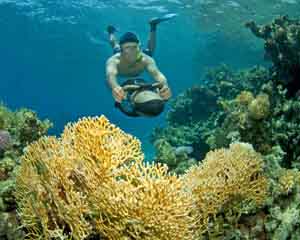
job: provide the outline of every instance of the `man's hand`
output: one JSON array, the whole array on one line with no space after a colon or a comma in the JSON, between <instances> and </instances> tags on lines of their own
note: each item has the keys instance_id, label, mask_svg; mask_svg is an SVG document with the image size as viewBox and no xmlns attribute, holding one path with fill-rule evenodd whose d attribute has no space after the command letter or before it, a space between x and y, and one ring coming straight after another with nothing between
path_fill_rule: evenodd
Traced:
<instances>
[{"instance_id":1,"label":"man's hand","mask_svg":"<svg viewBox=\"0 0 300 240\"><path fill-rule=\"evenodd\" d=\"M117 86L112 89L112 94L116 102L117 102L121 103L124 98L125 100L126 94L122 87L121 86Z\"/></svg>"},{"instance_id":2,"label":"man's hand","mask_svg":"<svg viewBox=\"0 0 300 240\"><path fill-rule=\"evenodd\" d=\"M170 88L169 89L168 85L165 84L159 91L159 95L160 95L162 99L167 100L171 97L172 94Z\"/></svg>"}]
</instances>

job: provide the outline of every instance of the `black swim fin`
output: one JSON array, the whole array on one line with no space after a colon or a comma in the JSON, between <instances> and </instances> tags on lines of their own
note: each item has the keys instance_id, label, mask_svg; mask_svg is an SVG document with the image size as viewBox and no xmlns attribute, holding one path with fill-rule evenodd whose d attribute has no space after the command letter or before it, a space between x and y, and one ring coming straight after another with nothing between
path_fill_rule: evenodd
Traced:
<instances>
[{"instance_id":1,"label":"black swim fin","mask_svg":"<svg viewBox=\"0 0 300 240\"><path fill-rule=\"evenodd\" d=\"M167 14L161 17L156 17L149 20L149 25L150 23L151 27L155 27L158 24L164 21L166 21L171 19L177 16L179 14L174 13L171 13Z\"/></svg>"},{"instance_id":2,"label":"black swim fin","mask_svg":"<svg viewBox=\"0 0 300 240\"><path fill-rule=\"evenodd\" d=\"M108 33L109 34L113 34L117 31L119 31L112 25L108 25L106 29L106 30Z\"/></svg>"}]
</instances>

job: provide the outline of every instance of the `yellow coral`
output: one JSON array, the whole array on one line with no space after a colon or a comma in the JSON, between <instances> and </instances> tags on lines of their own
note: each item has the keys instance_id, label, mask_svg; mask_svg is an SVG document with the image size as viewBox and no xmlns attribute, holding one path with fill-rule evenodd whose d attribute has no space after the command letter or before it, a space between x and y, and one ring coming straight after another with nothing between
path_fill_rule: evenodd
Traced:
<instances>
[{"instance_id":1,"label":"yellow coral","mask_svg":"<svg viewBox=\"0 0 300 240\"><path fill-rule=\"evenodd\" d=\"M167 174L167 167L160 165L144 165L140 143L137 139L119 129L109 122L105 117L85 118L74 124L69 124L65 129L61 138L49 137L42 138L28 147L23 157L17 178L16 195L19 206L19 212L24 226L28 232L28 239L84 239L94 234L98 234L103 239L122 240L129 239L161 240L178 239L194 239L193 199L190 193L183 191L183 182L179 178Z\"/></svg>"},{"instance_id":2,"label":"yellow coral","mask_svg":"<svg viewBox=\"0 0 300 240\"><path fill-rule=\"evenodd\" d=\"M287 170L283 170L279 179L279 183L280 189L282 193L287 194L291 192L295 186L296 185L300 185L300 173L298 170L294 170L286 169Z\"/></svg>"},{"instance_id":3,"label":"yellow coral","mask_svg":"<svg viewBox=\"0 0 300 240\"><path fill-rule=\"evenodd\" d=\"M190 169L185 177L187 188L191 190L195 198L198 209L200 213L198 221L204 226L206 225L210 216L215 216L223 206L235 197L241 198L248 201L254 201L258 205L263 203L267 194L267 180L262 174L263 161L260 155L254 151L250 144L240 143L231 144L230 149L220 149L209 152L201 164Z\"/></svg>"},{"instance_id":4,"label":"yellow coral","mask_svg":"<svg viewBox=\"0 0 300 240\"><path fill-rule=\"evenodd\" d=\"M254 201L258 204L262 203L266 194L266 179L261 175L262 163L260 156L250 147L244 144L234 144L228 150L222 149L210 152L200 166L195 167L180 178L175 175L168 175L166 166L155 164L145 164L139 141L110 123L105 116L91 118L85 118L74 124L68 124L60 138L50 137L45 137L30 145L25 151L17 177L16 194L23 226L27 229L29 239L85 239L93 235L99 236L103 239L116 240L187 240L196 239L198 234L207 229L209 216L217 214L224 204L236 196L240 196L244 199Z\"/></svg>"},{"instance_id":5,"label":"yellow coral","mask_svg":"<svg viewBox=\"0 0 300 240\"><path fill-rule=\"evenodd\" d=\"M249 115L252 119L258 120L266 118L269 115L270 111L270 105L269 96L266 94L260 94L248 105L248 109Z\"/></svg>"},{"instance_id":6,"label":"yellow coral","mask_svg":"<svg viewBox=\"0 0 300 240\"><path fill-rule=\"evenodd\" d=\"M236 98L235 100L240 104L242 105L246 105L246 106L254 100L254 97L252 93L248 91L242 91Z\"/></svg>"}]
</instances>

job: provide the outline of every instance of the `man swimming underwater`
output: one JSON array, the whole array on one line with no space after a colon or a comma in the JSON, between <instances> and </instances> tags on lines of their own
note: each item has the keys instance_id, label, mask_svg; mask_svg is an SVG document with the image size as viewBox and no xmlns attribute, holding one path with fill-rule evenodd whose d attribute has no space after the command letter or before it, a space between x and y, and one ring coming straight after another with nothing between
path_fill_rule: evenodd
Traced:
<instances>
[{"instance_id":1,"label":"man swimming underwater","mask_svg":"<svg viewBox=\"0 0 300 240\"><path fill-rule=\"evenodd\" d=\"M171 96L171 92L166 77L161 73L156 65L155 61L152 57L155 49L156 41L156 28L159 23L170 19L176 16L176 14L168 14L160 18L154 18L149 21L150 27L150 32L147 49L141 50L140 47L140 42L138 36L132 32L127 32L121 36L119 42L117 40L114 34L117 29L113 26L108 26L107 31L109 34L109 40L115 54L109 58L106 63L106 76L107 82L111 89L113 97L117 103L121 103L126 97L126 93L121 85L117 81L118 76L130 78L136 78L146 69L154 79L162 85L159 89L159 95L164 100L168 100Z\"/></svg>"}]
</instances>

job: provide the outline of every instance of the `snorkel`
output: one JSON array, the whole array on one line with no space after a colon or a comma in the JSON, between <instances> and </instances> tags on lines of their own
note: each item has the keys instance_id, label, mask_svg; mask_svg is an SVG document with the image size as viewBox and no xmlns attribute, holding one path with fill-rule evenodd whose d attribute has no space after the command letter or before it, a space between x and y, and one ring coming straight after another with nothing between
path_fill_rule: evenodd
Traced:
<instances>
[{"instance_id":1,"label":"snorkel","mask_svg":"<svg viewBox=\"0 0 300 240\"><path fill-rule=\"evenodd\" d=\"M141 51L139 48L136 58L136 62L140 62L142 60L143 56Z\"/></svg>"}]
</instances>

